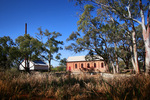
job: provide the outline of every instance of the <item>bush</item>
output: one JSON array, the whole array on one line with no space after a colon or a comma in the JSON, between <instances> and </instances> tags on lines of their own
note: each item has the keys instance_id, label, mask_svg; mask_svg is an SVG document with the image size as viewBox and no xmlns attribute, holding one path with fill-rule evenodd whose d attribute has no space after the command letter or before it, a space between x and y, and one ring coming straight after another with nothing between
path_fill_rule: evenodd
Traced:
<instances>
[{"instance_id":1,"label":"bush","mask_svg":"<svg viewBox=\"0 0 150 100\"><path fill-rule=\"evenodd\" d=\"M103 78L99 75L89 76L91 75L78 75L69 77L68 75L61 75L61 77L57 77L53 75L50 74L52 73L45 73L35 72L31 74L18 72L17 70L13 69L4 72L0 72L1 77L0 78L0 99L34 99L45 98L64 99L68 100L73 99L73 100L78 99L116 99L120 100L125 99L123 100L140 99L148 100L149 99L150 91L149 92L150 84L150 79L148 74L148 76L142 75L132 75L129 77L123 77L125 76L120 77L119 75L115 77L112 79L107 79Z\"/></svg>"}]
</instances>

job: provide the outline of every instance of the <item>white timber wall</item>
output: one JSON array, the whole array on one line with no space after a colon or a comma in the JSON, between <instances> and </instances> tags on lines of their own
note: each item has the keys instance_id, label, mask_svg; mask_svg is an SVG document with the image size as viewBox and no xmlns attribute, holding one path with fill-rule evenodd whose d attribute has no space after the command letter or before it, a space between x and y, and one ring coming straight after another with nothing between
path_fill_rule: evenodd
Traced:
<instances>
[{"instance_id":1,"label":"white timber wall","mask_svg":"<svg viewBox=\"0 0 150 100\"><path fill-rule=\"evenodd\" d=\"M25 70L24 66L25 68L25 60L20 64L19 69L20 70ZM34 70L34 65L30 60L29 62L29 66L30 70Z\"/></svg>"}]
</instances>

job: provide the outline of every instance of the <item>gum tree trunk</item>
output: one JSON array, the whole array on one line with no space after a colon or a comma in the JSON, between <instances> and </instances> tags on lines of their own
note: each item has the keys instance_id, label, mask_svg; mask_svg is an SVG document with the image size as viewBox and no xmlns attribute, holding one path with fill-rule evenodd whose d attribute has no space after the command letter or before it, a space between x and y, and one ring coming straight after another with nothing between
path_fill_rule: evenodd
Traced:
<instances>
[{"instance_id":1,"label":"gum tree trunk","mask_svg":"<svg viewBox=\"0 0 150 100\"><path fill-rule=\"evenodd\" d=\"M134 58L135 70L138 75L140 72L138 61L137 49L136 40L136 36L135 31L133 32L132 33L133 47Z\"/></svg>"},{"instance_id":2,"label":"gum tree trunk","mask_svg":"<svg viewBox=\"0 0 150 100\"><path fill-rule=\"evenodd\" d=\"M117 45L118 44L114 43L115 47L115 55L116 67L116 73L119 73L119 69L118 60L117 49Z\"/></svg>"},{"instance_id":3,"label":"gum tree trunk","mask_svg":"<svg viewBox=\"0 0 150 100\"><path fill-rule=\"evenodd\" d=\"M132 57L132 61L134 68L134 69L138 75L140 72L138 61L137 49L136 36L136 30L134 26L133 20L130 20L133 32L132 33L132 40L133 46L132 53L133 51ZM127 7L129 16L129 18L132 18L132 15L130 9L130 3Z\"/></svg>"},{"instance_id":4,"label":"gum tree trunk","mask_svg":"<svg viewBox=\"0 0 150 100\"><path fill-rule=\"evenodd\" d=\"M149 23L150 19L149 21L150 8L150 4L149 7L147 18L147 28L145 25L145 20L142 6L142 2L143 1L139 0L140 12L141 17L142 21L141 26L142 26L143 34L142 32L145 46L145 58L146 72L148 74L150 74L150 28Z\"/></svg>"}]
</instances>

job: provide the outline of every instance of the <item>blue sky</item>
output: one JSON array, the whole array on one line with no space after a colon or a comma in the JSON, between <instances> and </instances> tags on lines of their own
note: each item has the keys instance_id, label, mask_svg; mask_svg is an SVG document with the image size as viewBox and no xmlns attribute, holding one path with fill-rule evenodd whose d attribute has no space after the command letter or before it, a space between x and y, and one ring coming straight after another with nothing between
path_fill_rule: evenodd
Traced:
<instances>
[{"instance_id":1,"label":"blue sky","mask_svg":"<svg viewBox=\"0 0 150 100\"><path fill-rule=\"evenodd\" d=\"M62 35L62 37L57 39L61 39L59 40L64 41L64 46L68 45L69 43L66 42L67 37L72 33L72 32L77 30L77 22L79 18L78 17L76 14L79 10L79 8L74 6L74 3L67 0L0 0L0 37L6 36L10 36L15 42L15 39L19 36L24 35L25 31L25 23L27 23L27 33L34 37L37 35L35 33L39 32L38 31L37 29L41 26L42 30L48 29L50 32L57 31L55 32L60 32ZM61 54L62 52L62 58L67 58L70 56L86 55L84 54L86 53L80 53L76 54L73 52L65 50L60 51ZM58 64L58 62L53 61L52 64L53 66L57 66Z\"/></svg>"},{"instance_id":2,"label":"blue sky","mask_svg":"<svg viewBox=\"0 0 150 100\"><path fill-rule=\"evenodd\" d=\"M36 33L38 32L37 28L41 27L43 31L46 29L47 29L51 32L56 31L56 32L60 32L62 35L62 37L58 38L59 40L64 41L64 47L70 44L69 42L66 42L66 40L72 32L77 30L77 22L79 19L79 18L76 13L80 10L80 8L76 6L73 5L75 4L74 2L70 2L67 0L0 0L0 37L7 36L9 36L14 40L14 42L17 37L22 35L23 36L25 32L25 23L27 23L27 33L34 37L36 37ZM68 58L70 56L75 56L84 55L87 53L85 52L76 54L72 51L68 51L64 49L59 52L63 55L60 57L64 58ZM57 66L60 64L57 62L53 61L52 64L53 66ZM147 0L143 0L143 4L145 1Z\"/></svg>"}]
</instances>

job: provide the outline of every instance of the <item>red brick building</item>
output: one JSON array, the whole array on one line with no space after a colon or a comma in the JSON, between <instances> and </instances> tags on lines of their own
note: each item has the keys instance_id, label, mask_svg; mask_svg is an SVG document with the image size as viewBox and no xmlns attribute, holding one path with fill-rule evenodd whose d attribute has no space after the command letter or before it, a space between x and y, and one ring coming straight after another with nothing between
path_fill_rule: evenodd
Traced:
<instances>
[{"instance_id":1,"label":"red brick building","mask_svg":"<svg viewBox=\"0 0 150 100\"><path fill-rule=\"evenodd\" d=\"M87 60L86 61L85 56L75 56L71 57L68 57L67 61L67 65L66 70L69 71L70 70L72 72L78 72L82 71L80 70L84 68L88 69L93 68L95 72L106 72L107 70L106 66L103 60L103 58L97 56L97 58L93 60Z\"/></svg>"}]
</instances>

